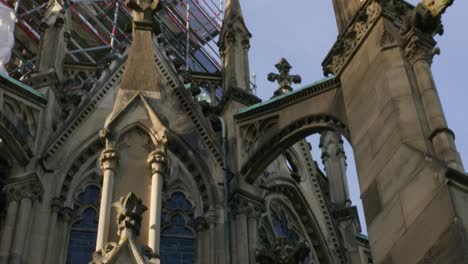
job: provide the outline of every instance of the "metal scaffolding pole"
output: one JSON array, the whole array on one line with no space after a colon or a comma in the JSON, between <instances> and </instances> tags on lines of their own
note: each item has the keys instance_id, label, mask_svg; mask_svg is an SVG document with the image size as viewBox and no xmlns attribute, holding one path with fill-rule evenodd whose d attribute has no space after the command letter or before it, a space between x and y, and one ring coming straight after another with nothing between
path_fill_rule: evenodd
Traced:
<instances>
[{"instance_id":1,"label":"metal scaffolding pole","mask_svg":"<svg viewBox=\"0 0 468 264\"><path fill-rule=\"evenodd\" d=\"M186 58L185 62L186 66L186 70L189 71L190 69L189 61L190 57L190 0L187 0L186 11L186 52Z\"/></svg>"},{"instance_id":2,"label":"metal scaffolding pole","mask_svg":"<svg viewBox=\"0 0 468 264\"><path fill-rule=\"evenodd\" d=\"M113 53L115 50L115 34L117 26L117 22L119 7L119 3L117 0L116 3L114 15L113 25L111 33L111 41L110 45Z\"/></svg>"}]
</instances>

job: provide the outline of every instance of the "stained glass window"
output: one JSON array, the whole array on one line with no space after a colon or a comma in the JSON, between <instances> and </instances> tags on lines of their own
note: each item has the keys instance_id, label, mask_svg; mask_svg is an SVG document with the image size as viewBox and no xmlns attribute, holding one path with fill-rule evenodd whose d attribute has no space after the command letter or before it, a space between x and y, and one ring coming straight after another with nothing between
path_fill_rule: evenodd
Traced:
<instances>
[{"instance_id":1,"label":"stained glass window","mask_svg":"<svg viewBox=\"0 0 468 264\"><path fill-rule=\"evenodd\" d=\"M171 196L163 205L163 221L160 247L161 263L168 264L193 264L195 255L195 241L192 227L193 219L193 207L184 194L180 192L174 192Z\"/></svg>"},{"instance_id":2,"label":"stained glass window","mask_svg":"<svg viewBox=\"0 0 468 264\"><path fill-rule=\"evenodd\" d=\"M90 262L92 258L92 253L94 252L96 243L98 219L98 214L97 210L99 203L99 197L100 191L98 187L94 186L88 186L83 192L79 194L74 209L74 218L79 220L72 224L70 234L68 248L67 264L86 264Z\"/></svg>"}]
</instances>

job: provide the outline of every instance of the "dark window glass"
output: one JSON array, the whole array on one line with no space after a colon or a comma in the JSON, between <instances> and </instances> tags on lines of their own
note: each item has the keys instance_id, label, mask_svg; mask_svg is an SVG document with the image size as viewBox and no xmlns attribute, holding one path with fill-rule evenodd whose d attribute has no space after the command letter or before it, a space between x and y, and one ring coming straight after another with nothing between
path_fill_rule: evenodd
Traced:
<instances>
[{"instance_id":1,"label":"dark window glass","mask_svg":"<svg viewBox=\"0 0 468 264\"><path fill-rule=\"evenodd\" d=\"M163 222L163 229L161 235L161 248L160 246L161 263L168 264L193 264L194 262L195 242L193 232L191 228L193 217L193 207L182 192L174 192L164 205Z\"/></svg>"},{"instance_id":2,"label":"dark window glass","mask_svg":"<svg viewBox=\"0 0 468 264\"><path fill-rule=\"evenodd\" d=\"M75 205L74 210L75 215L79 220L72 225L70 233L68 248L67 264L88 264L92 259L92 253L94 252L96 243L98 219L98 215L96 208L99 203L99 197L100 191L98 187L94 186L88 186L83 192L78 195L78 205Z\"/></svg>"}]
</instances>

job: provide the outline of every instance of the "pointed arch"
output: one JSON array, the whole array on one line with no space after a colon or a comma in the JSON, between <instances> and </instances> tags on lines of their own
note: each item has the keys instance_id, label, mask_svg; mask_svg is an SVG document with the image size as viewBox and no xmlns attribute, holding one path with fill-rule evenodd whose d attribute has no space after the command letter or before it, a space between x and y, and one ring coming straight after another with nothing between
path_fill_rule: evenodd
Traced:
<instances>
[{"instance_id":1,"label":"pointed arch","mask_svg":"<svg viewBox=\"0 0 468 264\"><path fill-rule=\"evenodd\" d=\"M304 230L309 240L309 245L311 249L313 249L315 255L319 263L334 263L333 256L338 252L331 252L331 248L327 246L329 243L326 239L322 231L314 214L308 205L305 198L300 191L295 183L290 180L288 181L283 178L276 178L266 182L266 188L270 191L266 195L265 199L267 200L267 209L272 199L277 199L278 203L283 203L289 210L295 214L292 218L298 220L302 229ZM338 254L339 259L343 259L342 255ZM326 220L331 222L331 219Z\"/></svg>"}]
</instances>

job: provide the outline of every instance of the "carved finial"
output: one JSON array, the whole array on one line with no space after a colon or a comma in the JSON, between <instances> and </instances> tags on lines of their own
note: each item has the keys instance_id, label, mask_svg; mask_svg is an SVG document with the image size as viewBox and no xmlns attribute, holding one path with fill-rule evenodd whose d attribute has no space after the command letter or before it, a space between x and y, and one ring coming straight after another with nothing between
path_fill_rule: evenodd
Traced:
<instances>
[{"instance_id":1,"label":"carved finial","mask_svg":"<svg viewBox=\"0 0 468 264\"><path fill-rule=\"evenodd\" d=\"M278 63L274 66L278 69L279 73L280 74L270 73L268 75L268 80L272 82L278 81L279 85L280 85L279 89L275 91L274 96L278 96L289 92L292 91L291 84L293 83L297 84L302 82L301 77L300 75L291 75L289 74L292 67L289 63L285 58L282 58L279 63Z\"/></svg>"},{"instance_id":2,"label":"carved finial","mask_svg":"<svg viewBox=\"0 0 468 264\"><path fill-rule=\"evenodd\" d=\"M120 198L119 202L114 203L113 205L117 210L117 217L118 231L117 233L120 237L120 241L122 241L129 237L134 235L138 237L141 226L142 215L147 209L147 207L143 205L141 200L132 192Z\"/></svg>"},{"instance_id":3,"label":"carved finial","mask_svg":"<svg viewBox=\"0 0 468 264\"><path fill-rule=\"evenodd\" d=\"M145 26L152 28L153 23L154 19L153 17L156 11L160 9L161 5L159 0L126 0L125 2L127 7L132 10L133 18L134 23L138 27L146 27Z\"/></svg>"}]
</instances>

